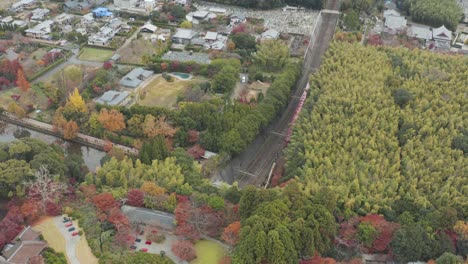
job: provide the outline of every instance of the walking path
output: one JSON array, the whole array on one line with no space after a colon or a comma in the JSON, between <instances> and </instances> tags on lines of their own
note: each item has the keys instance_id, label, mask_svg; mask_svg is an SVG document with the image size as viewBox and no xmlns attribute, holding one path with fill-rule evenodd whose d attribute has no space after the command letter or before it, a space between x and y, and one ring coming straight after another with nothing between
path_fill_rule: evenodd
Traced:
<instances>
[{"instance_id":1,"label":"walking path","mask_svg":"<svg viewBox=\"0 0 468 264\"><path fill-rule=\"evenodd\" d=\"M56 132L53 126L49 124L38 121L33 119L27 118L20 119L11 114L4 112L6 113L0 114L0 118L7 122L26 127L35 130L49 134L64 139L62 132ZM67 139L67 140L75 142L95 148L101 150L105 150L106 146L108 145L108 141L93 137L80 133L78 133L74 139ZM112 142L112 146L120 149L127 154L138 155L139 151L137 149L113 143Z\"/></svg>"}]
</instances>

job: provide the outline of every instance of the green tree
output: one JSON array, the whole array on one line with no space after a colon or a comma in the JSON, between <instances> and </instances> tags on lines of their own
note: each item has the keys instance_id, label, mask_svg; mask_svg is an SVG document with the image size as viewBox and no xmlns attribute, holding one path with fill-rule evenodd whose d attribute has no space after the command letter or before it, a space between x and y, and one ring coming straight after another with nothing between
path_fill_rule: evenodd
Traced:
<instances>
[{"instance_id":1,"label":"green tree","mask_svg":"<svg viewBox=\"0 0 468 264\"><path fill-rule=\"evenodd\" d=\"M289 57L289 50L287 46L280 40L266 40L262 41L261 45L257 47L257 52L255 56L254 60L258 65L262 67L267 71L275 71L279 70L285 66L287 61Z\"/></svg>"},{"instance_id":2,"label":"green tree","mask_svg":"<svg viewBox=\"0 0 468 264\"><path fill-rule=\"evenodd\" d=\"M459 264L463 263L461 259L457 256L451 253L445 252L440 257L436 259L436 263L439 264Z\"/></svg>"},{"instance_id":3,"label":"green tree","mask_svg":"<svg viewBox=\"0 0 468 264\"><path fill-rule=\"evenodd\" d=\"M231 66L224 66L213 78L213 87L217 92L224 93L229 95L233 90L238 80L239 73L239 69L237 69Z\"/></svg>"},{"instance_id":4,"label":"green tree","mask_svg":"<svg viewBox=\"0 0 468 264\"><path fill-rule=\"evenodd\" d=\"M251 35L248 33L242 32L238 32L240 33L233 34L230 39L234 42L236 49L243 49L251 51L255 51L256 47L256 44L255 37Z\"/></svg>"},{"instance_id":5,"label":"green tree","mask_svg":"<svg viewBox=\"0 0 468 264\"><path fill-rule=\"evenodd\" d=\"M373 245L374 239L378 236L378 232L371 224L367 222L364 222L359 224L358 229L358 237L361 242L367 247L369 247Z\"/></svg>"},{"instance_id":6,"label":"green tree","mask_svg":"<svg viewBox=\"0 0 468 264\"><path fill-rule=\"evenodd\" d=\"M345 13L343 21L345 28L348 31L354 31L359 30L361 22L360 24L359 12L358 14L355 10L351 10L346 13Z\"/></svg>"},{"instance_id":7,"label":"green tree","mask_svg":"<svg viewBox=\"0 0 468 264\"><path fill-rule=\"evenodd\" d=\"M421 260L426 260L429 255L431 250L430 246L431 240L425 229L420 225L416 224L406 226L395 232L394 236L391 243L392 251L398 261L403 262L409 262Z\"/></svg>"}]
</instances>

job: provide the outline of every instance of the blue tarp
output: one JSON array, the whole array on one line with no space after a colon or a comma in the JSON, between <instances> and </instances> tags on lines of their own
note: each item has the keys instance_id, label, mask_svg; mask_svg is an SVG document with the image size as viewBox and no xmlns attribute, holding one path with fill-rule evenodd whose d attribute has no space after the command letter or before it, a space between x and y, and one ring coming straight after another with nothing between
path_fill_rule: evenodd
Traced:
<instances>
[{"instance_id":1,"label":"blue tarp","mask_svg":"<svg viewBox=\"0 0 468 264\"><path fill-rule=\"evenodd\" d=\"M112 12L109 12L107 8L101 7L99 7L95 9L91 12L97 17L105 17L112 16Z\"/></svg>"}]
</instances>

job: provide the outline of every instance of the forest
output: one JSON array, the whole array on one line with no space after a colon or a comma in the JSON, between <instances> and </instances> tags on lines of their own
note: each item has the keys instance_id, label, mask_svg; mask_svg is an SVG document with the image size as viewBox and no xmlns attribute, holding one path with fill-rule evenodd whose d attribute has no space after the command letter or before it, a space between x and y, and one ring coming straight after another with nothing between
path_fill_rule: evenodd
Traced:
<instances>
[{"instance_id":1,"label":"forest","mask_svg":"<svg viewBox=\"0 0 468 264\"><path fill-rule=\"evenodd\" d=\"M398 2L399 4L399 8L406 12L416 22L428 24L434 27L439 27L445 25L449 30L455 31L459 22L462 19L463 13L458 3L458 1L454 0L403 0Z\"/></svg>"}]
</instances>

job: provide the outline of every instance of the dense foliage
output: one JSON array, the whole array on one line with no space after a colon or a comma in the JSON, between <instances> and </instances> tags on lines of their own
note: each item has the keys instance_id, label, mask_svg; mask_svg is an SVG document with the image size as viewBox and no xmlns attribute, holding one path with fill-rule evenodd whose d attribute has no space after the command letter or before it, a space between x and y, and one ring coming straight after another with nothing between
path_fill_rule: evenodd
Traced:
<instances>
[{"instance_id":1,"label":"dense foliage","mask_svg":"<svg viewBox=\"0 0 468 264\"><path fill-rule=\"evenodd\" d=\"M468 198L467 158L461 150L452 147L453 139L462 135L467 124L463 114L466 110L467 58L449 57L418 51L366 48L355 45L341 43L332 45L319 72L312 80L313 89L294 131L292 141L287 150L287 174L289 178L299 176L313 193L326 185L339 195L338 205L346 217L353 211L360 213L379 212L390 216L396 213L394 208L405 209L414 211L439 209L443 206L450 206L456 209L460 218L468 215Z\"/></svg>"},{"instance_id":2,"label":"dense foliage","mask_svg":"<svg viewBox=\"0 0 468 264\"><path fill-rule=\"evenodd\" d=\"M428 24L434 27L439 27L445 25L449 30L456 31L457 26L461 19L463 14L460 6L457 0L404 0L400 2L400 7L411 15L412 19L417 22Z\"/></svg>"}]
</instances>

